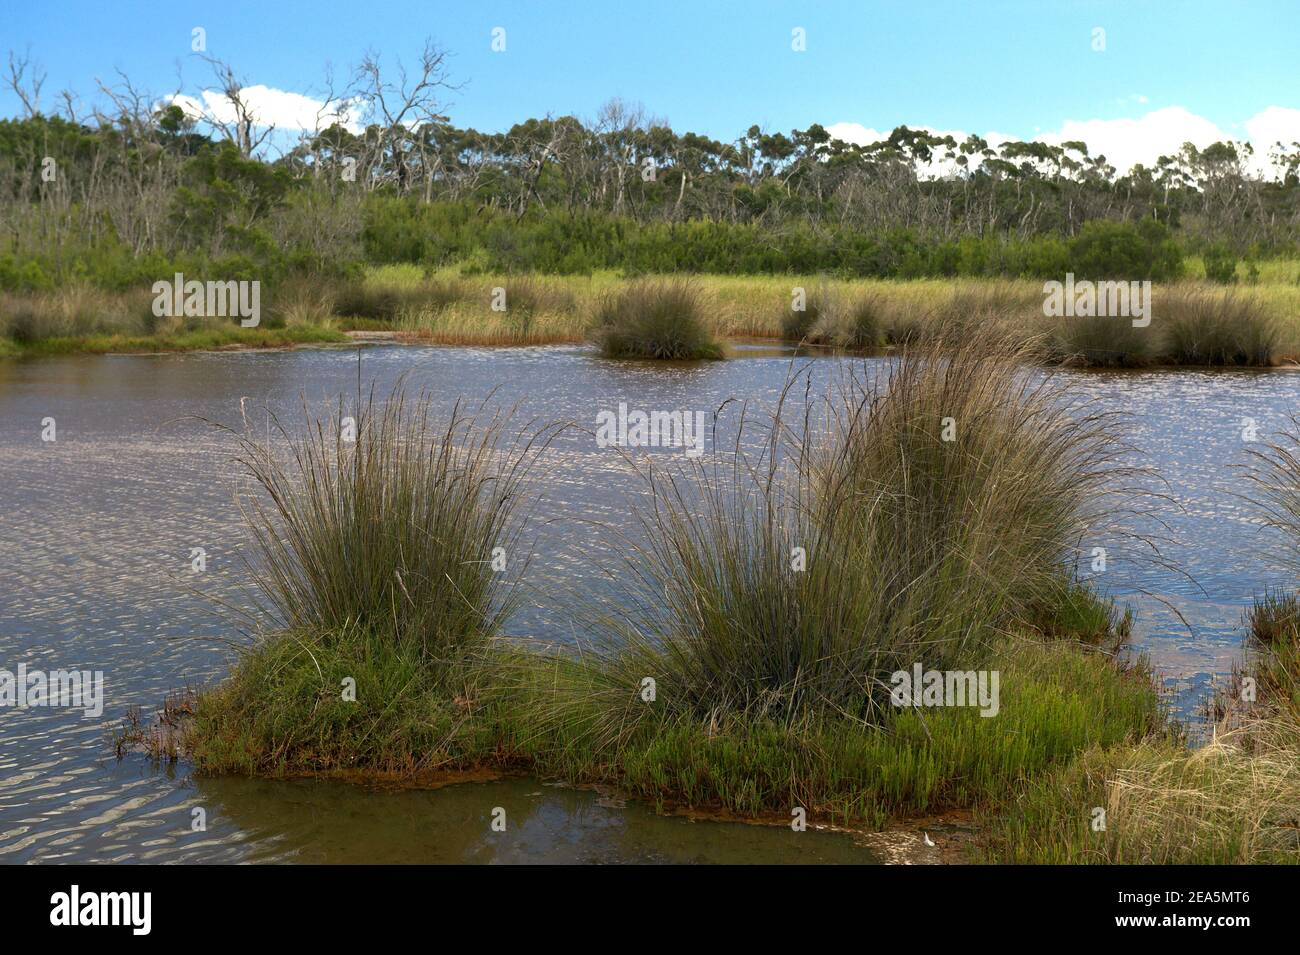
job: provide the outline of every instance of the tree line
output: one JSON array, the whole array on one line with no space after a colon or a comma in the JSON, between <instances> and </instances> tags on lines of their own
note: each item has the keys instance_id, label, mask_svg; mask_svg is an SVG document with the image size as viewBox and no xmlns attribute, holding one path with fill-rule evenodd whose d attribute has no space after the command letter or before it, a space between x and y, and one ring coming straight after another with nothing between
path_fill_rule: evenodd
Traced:
<instances>
[{"instance_id":1,"label":"tree line","mask_svg":"<svg viewBox=\"0 0 1300 955\"><path fill-rule=\"evenodd\" d=\"M1055 274L1079 257L1117 248L1128 272L1169 260L1167 244L1217 257L1294 253L1300 220L1300 143L1278 144L1269 152L1273 176L1257 175L1250 146L1225 141L1200 149L1192 145L1121 174L1085 143L989 142L973 134L962 140L901 125L880 142L861 145L837 140L819 123L784 134L752 126L731 143L675 129L641 109L614 99L588 120L567 116L527 119L500 133L456 126L443 103L454 89L442 50L429 41L410 70L368 53L338 93L328 81L315 126L287 142L259 120L246 84L229 64L204 54L212 76L207 97L156 96L124 77L98 85L97 106L85 112L68 92L56 109L43 108L43 76L28 58L10 54L8 80L24 115L0 121L0 199L4 222L0 285L28 288L83 277L106 284L130 284L176 262L200 262L219 271L345 269L364 261L469 262L471 267L571 271L610 267L628 270L831 271L870 275Z\"/></svg>"}]
</instances>

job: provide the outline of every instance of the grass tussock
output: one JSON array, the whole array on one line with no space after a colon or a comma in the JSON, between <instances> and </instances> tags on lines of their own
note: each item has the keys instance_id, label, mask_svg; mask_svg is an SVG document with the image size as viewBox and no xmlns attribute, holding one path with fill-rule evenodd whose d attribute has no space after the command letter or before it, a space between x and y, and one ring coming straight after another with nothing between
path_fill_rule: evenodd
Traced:
<instances>
[{"instance_id":1,"label":"grass tussock","mask_svg":"<svg viewBox=\"0 0 1300 955\"><path fill-rule=\"evenodd\" d=\"M480 704L478 675L492 653L502 622L513 609L529 558L519 513L524 479L554 430L528 428L512 435L509 411L455 407L445 421L435 423L429 396L407 397L400 388L384 401L371 394L347 415L342 404L331 414L306 413L306 430L291 430L272 418L270 438L250 428L239 434L240 459L256 491L243 505L253 544L250 572L264 640L245 656L229 682L198 697L192 751L204 770L316 771L361 765L386 771L480 752L457 744L464 723ZM349 700L343 680L353 681Z\"/></svg>"},{"instance_id":2,"label":"grass tussock","mask_svg":"<svg viewBox=\"0 0 1300 955\"><path fill-rule=\"evenodd\" d=\"M333 288L332 313L340 317L366 319L392 323L403 314L413 310L437 312L450 306L466 297L466 289L456 280L425 279L417 283L408 285L383 282L379 280L363 280L340 283Z\"/></svg>"},{"instance_id":3,"label":"grass tussock","mask_svg":"<svg viewBox=\"0 0 1300 955\"><path fill-rule=\"evenodd\" d=\"M936 348L904 356L885 381L845 380L827 407L790 415L784 404L754 442L741 426L732 454L676 472L647 472L649 498L623 579L633 582L614 610L598 620L594 646L579 658L556 661L535 698L534 726L548 762L578 779L596 775L660 799L713 803L744 812L789 810L789 799L862 817L985 796L992 788L951 789L959 765L1001 766L978 778L1006 784L1015 758L999 749L1011 745L1032 766L1030 737L1078 739L1050 725L1074 706L1032 717L1043 722L1033 733L1008 731L1006 719L898 712L890 698L891 674L919 663L934 671L986 668L1006 650L1008 635L1062 607L1042 633L1066 634L1067 601L1089 632L1069 636L1096 641L1095 627L1114 621L1107 604L1083 610L1079 587L1069 581L1068 558L1079 536L1097 518L1108 480L1118 468L1104 418L1066 414L1054 387L1029 384L1015 359L984 348ZM1134 691L1145 703L1116 717L1121 736L1149 731L1155 698L1148 681L1138 680ZM931 742L924 758L897 741L908 729ZM1125 679L1099 656L1106 679ZM933 753L952 743L960 749L940 759ZM949 439L944 430L949 418L961 423ZM874 773L903 787L893 793ZM1071 641L1069 661L1084 656Z\"/></svg>"},{"instance_id":4,"label":"grass tussock","mask_svg":"<svg viewBox=\"0 0 1300 955\"><path fill-rule=\"evenodd\" d=\"M717 359L723 357L722 348L707 328L704 297L696 283L683 279L637 280L605 299L597 311L594 335L603 355L612 358L632 358L672 360Z\"/></svg>"},{"instance_id":5,"label":"grass tussock","mask_svg":"<svg viewBox=\"0 0 1300 955\"><path fill-rule=\"evenodd\" d=\"M867 291L840 299L830 308L822 309L814 326L804 336L810 343L825 345L850 351L864 351L876 348L884 343L884 329L887 318L887 306L884 297L878 293Z\"/></svg>"},{"instance_id":6,"label":"grass tussock","mask_svg":"<svg viewBox=\"0 0 1300 955\"><path fill-rule=\"evenodd\" d=\"M1157 361L1159 348L1151 326L1135 327L1130 318L1105 316L1079 316L1057 319L1049 335L1047 349L1050 360L1065 365L1098 368L1138 368L1150 366Z\"/></svg>"},{"instance_id":7,"label":"grass tussock","mask_svg":"<svg viewBox=\"0 0 1300 955\"><path fill-rule=\"evenodd\" d=\"M1280 328L1261 300L1254 296L1231 291L1180 288L1165 290L1154 299L1153 324L1158 321L1163 333L1163 359L1171 364L1221 366L1269 366L1280 343Z\"/></svg>"},{"instance_id":8,"label":"grass tussock","mask_svg":"<svg viewBox=\"0 0 1300 955\"><path fill-rule=\"evenodd\" d=\"M1236 291L1184 285L1157 289L1150 307L1150 324L1136 326L1125 316L1079 316L1055 319L1047 335L1046 359L1050 362L1097 368L1141 368L1151 366L1270 366L1282 347L1282 327L1262 297Z\"/></svg>"},{"instance_id":9,"label":"grass tussock","mask_svg":"<svg viewBox=\"0 0 1300 955\"><path fill-rule=\"evenodd\" d=\"M979 628L1032 617L1040 601L1054 608L1073 592L1063 573L1079 540L1091 532L1115 504L1111 490L1126 470L1118 463L1122 450L1111 431L1109 417L1083 408L1066 409L1061 384L1049 377L1034 381L1024 372L1024 348L996 338L947 347L940 343L904 354L882 380L847 382L833 408L829 439L818 453L810 455L818 525L852 528L863 536L865 550L888 557L870 577L884 584L884 620L934 647L950 647L957 653L980 641Z\"/></svg>"},{"instance_id":10,"label":"grass tussock","mask_svg":"<svg viewBox=\"0 0 1300 955\"><path fill-rule=\"evenodd\" d=\"M1249 635L1258 643L1266 647L1277 647L1288 641L1300 640L1300 595L1295 592L1267 588L1263 594L1257 595L1247 616Z\"/></svg>"},{"instance_id":11,"label":"grass tussock","mask_svg":"<svg viewBox=\"0 0 1300 955\"><path fill-rule=\"evenodd\" d=\"M829 318L835 310L835 294L824 287L809 291L800 285L792 294L781 310L778 322L781 337L784 341L795 343L808 342L824 318Z\"/></svg>"},{"instance_id":12,"label":"grass tussock","mask_svg":"<svg viewBox=\"0 0 1300 955\"><path fill-rule=\"evenodd\" d=\"M239 462L265 496L252 496L245 504L257 560L251 578L276 625L289 630L322 633L359 627L400 643L415 643L434 659L453 659L492 636L511 607L514 591L509 584L526 563L513 515L521 496L520 484L546 435L508 434L509 413L481 408L471 413L458 403L444 422L435 419L429 394L409 398L399 389L384 400L371 393L349 415L341 402L329 416L306 414L309 424L304 432L291 431L273 418L273 428L288 454L247 428L240 436ZM493 569L494 550L516 569L508 575Z\"/></svg>"},{"instance_id":13,"label":"grass tussock","mask_svg":"<svg viewBox=\"0 0 1300 955\"><path fill-rule=\"evenodd\" d=\"M1250 638L1245 664L1245 673L1237 673L1226 694L1229 698L1218 702L1218 710L1232 715L1243 701L1243 676L1248 675L1254 680L1250 699L1243 702L1258 704L1254 707L1245 707L1248 711L1262 705L1276 711L1284 711L1300 725L1300 594L1293 592L1267 592L1257 597L1248 615Z\"/></svg>"},{"instance_id":14,"label":"grass tussock","mask_svg":"<svg viewBox=\"0 0 1300 955\"><path fill-rule=\"evenodd\" d=\"M931 328L930 337L939 337L951 342L1004 332L1012 325L1026 317L1041 314L1042 296L1018 284L1001 281L965 282L955 284L949 296L940 298L931 308L927 316Z\"/></svg>"}]
</instances>

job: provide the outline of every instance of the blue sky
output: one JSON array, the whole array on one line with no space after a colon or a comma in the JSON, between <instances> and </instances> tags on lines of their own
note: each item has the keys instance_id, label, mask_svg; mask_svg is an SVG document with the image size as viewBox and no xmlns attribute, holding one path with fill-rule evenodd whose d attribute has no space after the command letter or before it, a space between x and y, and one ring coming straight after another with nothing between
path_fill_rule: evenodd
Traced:
<instances>
[{"instance_id":1,"label":"blue sky","mask_svg":"<svg viewBox=\"0 0 1300 955\"><path fill-rule=\"evenodd\" d=\"M1293 0L1127 0L943 0L824 2L665 0L426 2L79 2L10 3L0 24L0 49L30 50L48 73L46 103L65 86L87 96L118 67L139 84L162 94L176 89L178 68L191 94L209 75L190 53L191 28L204 27L210 52L232 62L247 82L304 94L319 88L327 61L341 77L367 48L412 61L427 34L449 51L452 77L465 85L450 98L449 113L456 124L497 131L525 117L569 113L588 118L611 96L639 103L674 125L730 141L752 123L783 131L821 121L864 137L902 123L950 131L995 132L1019 138L1068 133L1067 122L1119 124L1084 128L1111 138L1178 137L1188 129L1250 139L1252 117L1263 134L1300 132L1300 5ZM491 52L491 30L506 28L506 52ZM807 51L791 50L791 30L806 30ZM1161 124L1123 125L1174 107ZM16 98L0 93L0 116L18 112ZM1105 51L1094 51L1093 30L1105 30Z\"/></svg>"}]
</instances>

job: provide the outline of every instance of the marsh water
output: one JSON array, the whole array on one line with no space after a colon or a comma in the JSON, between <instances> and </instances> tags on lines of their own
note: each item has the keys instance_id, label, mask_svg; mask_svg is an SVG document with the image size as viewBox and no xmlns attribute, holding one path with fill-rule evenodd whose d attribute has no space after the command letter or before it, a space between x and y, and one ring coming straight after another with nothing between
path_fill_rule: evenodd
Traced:
<instances>
[{"instance_id":1,"label":"marsh water","mask_svg":"<svg viewBox=\"0 0 1300 955\"><path fill-rule=\"evenodd\" d=\"M207 422L255 423L270 410L291 421L303 400L314 407L357 391L358 372L382 392L404 373L446 410L458 397L519 404L519 420L570 421L591 430L604 409L715 411L731 397L771 405L792 369L792 357L773 348L740 348L728 362L667 366L606 362L581 347L486 349L370 345L363 348L148 356L85 356L0 364L0 668L102 670L106 705L96 718L68 708L0 709L0 862L54 861L556 862L873 862L873 855L847 834L700 821L656 814L648 807L526 779L465 784L436 790L376 791L345 783L195 778L184 764L158 767L139 755L116 758L111 736L130 706L154 709L168 691L215 681L226 671L240 635L214 601L242 599L244 538L236 494L242 485L231 439ZM1165 481L1150 513L1119 514L1106 570L1095 582L1135 610L1134 647L1150 652L1180 716L1193 721L1213 681L1226 674L1241 651L1241 615L1254 593L1289 581L1276 545L1242 497L1243 429L1252 423L1264 438L1300 406L1300 373L1181 371L1075 375L1078 392L1115 413L1135 464L1155 467ZM620 573L601 528L624 526L643 486L620 454L598 446L591 434L575 428L557 438L547 453L527 600L509 626L514 633L559 641L575 638L571 601L581 592L608 591ZM827 381L841 359L821 358L803 368L814 388ZM1158 539L1163 561L1146 559L1123 531ZM503 834L489 827L492 809L503 806L511 823ZM193 547L207 553L203 573L190 572ZM194 808L206 813L206 831L191 831ZM48 418L55 419L56 441L41 440Z\"/></svg>"}]
</instances>

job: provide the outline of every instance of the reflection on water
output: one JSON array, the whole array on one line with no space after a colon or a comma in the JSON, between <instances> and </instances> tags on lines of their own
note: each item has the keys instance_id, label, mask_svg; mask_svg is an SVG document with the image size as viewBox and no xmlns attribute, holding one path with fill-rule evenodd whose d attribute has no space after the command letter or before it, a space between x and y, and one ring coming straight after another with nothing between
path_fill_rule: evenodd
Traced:
<instances>
[{"instance_id":1,"label":"reflection on water","mask_svg":"<svg viewBox=\"0 0 1300 955\"><path fill-rule=\"evenodd\" d=\"M285 857L313 861L795 859L804 852L864 862L845 837L828 836L806 846L784 830L694 823L597 805L595 796L523 782L376 796L342 784L199 780L112 755L108 736L130 705L155 706L168 690L220 678L230 659L231 628L194 589L234 598L240 583L240 527L230 442L192 416L238 425L241 397L294 419L299 398L317 402L356 391L357 354L347 349L142 357L77 357L0 365L0 667L103 669L107 706L98 720L60 709L0 710L0 861L54 860L231 861ZM1105 408L1126 413L1122 427L1140 462L1160 468L1169 496L1156 515L1123 518L1130 530L1165 537L1164 556L1187 570L1190 579L1149 561L1138 561L1117 537L1102 586L1133 604L1138 613L1135 642L1179 688L1179 709L1190 714L1215 675L1227 672L1239 648L1241 610L1261 587L1286 581L1273 545L1234 493L1242 488L1230 465L1242 460L1241 420L1253 418L1262 436L1280 428L1300 397L1300 375L1284 372L1079 374L1079 387ZM601 361L580 348L456 349L381 346L364 349L364 377L384 389L404 372L444 404L497 390L502 403L520 402L522 417L572 421L589 428L604 408L713 411L729 396L771 403L785 380L790 359L773 348L745 349L733 361L668 367ZM514 631L563 641L573 636L562 594L601 588L615 561L593 523L626 524L630 498L642 492L616 454L597 448L591 435L568 432L549 454L530 585L536 596L511 624ZM484 805L504 805L519 825L506 840L485 838ZM207 571L197 578L188 575L192 547L207 550ZM834 371L836 359L813 363L814 387ZM207 810L207 833L189 831L194 807ZM39 440L47 416L57 420L57 442Z\"/></svg>"},{"instance_id":2,"label":"reflection on water","mask_svg":"<svg viewBox=\"0 0 1300 955\"><path fill-rule=\"evenodd\" d=\"M467 783L432 791L368 792L361 787L313 781L268 782L225 779L198 780L198 797L238 826L255 845L248 858L314 863L717 863L803 864L808 863L868 864L875 859L844 834L699 821L656 814L647 807L610 802L592 792L545 785L532 780ZM492 830L493 815L504 821L504 831Z\"/></svg>"}]
</instances>

